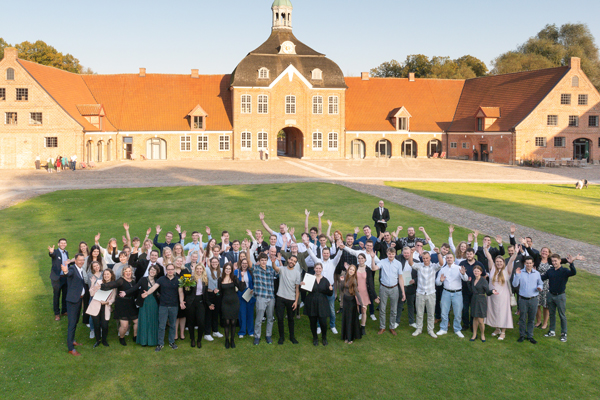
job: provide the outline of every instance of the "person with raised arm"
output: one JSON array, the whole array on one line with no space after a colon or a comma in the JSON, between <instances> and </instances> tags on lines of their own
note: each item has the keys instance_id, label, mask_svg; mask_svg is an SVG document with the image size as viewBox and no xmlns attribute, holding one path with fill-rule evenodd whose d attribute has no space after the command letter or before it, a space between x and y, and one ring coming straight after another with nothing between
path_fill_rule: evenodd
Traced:
<instances>
[{"instance_id":1,"label":"person with raised arm","mask_svg":"<svg viewBox=\"0 0 600 400\"><path fill-rule=\"evenodd\" d=\"M464 337L461 331L461 316L463 307L462 288L462 282L469 281L464 267L461 267L454 262L454 256L451 252L446 255L445 265L441 269L436 279L436 286L443 286L443 291L441 299L441 319L440 330L435 334L439 336L447 334L449 319L449 314L451 307L454 315L453 329L456 335L460 338Z\"/></svg>"},{"instance_id":2,"label":"person with raised arm","mask_svg":"<svg viewBox=\"0 0 600 400\"><path fill-rule=\"evenodd\" d=\"M67 340L68 353L74 356L78 356L82 355L73 347L82 345L75 341L76 328L81 314L82 302L85 291L84 274L83 268L85 257L81 254L77 254L74 259L74 264L66 264L71 260L62 260L61 270L64 276L66 276L68 289L66 294L67 310L68 323Z\"/></svg>"},{"instance_id":3,"label":"person with raised arm","mask_svg":"<svg viewBox=\"0 0 600 400\"><path fill-rule=\"evenodd\" d=\"M519 294L518 305L520 313L519 318L519 330L520 336L517 342L522 342L527 339L533 344L537 343L533 336L534 330L534 323L538 305L538 294L543 290L543 282L538 271L534 269L534 262L532 256L528 256L524 258L525 270L517 269L513 279L513 286L519 286Z\"/></svg>"},{"instance_id":4,"label":"person with raised arm","mask_svg":"<svg viewBox=\"0 0 600 400\"><path fill-rule=\"evenodd\" d=\"M205 243L202 241L203 235L197 231L193 231L191 237L192 235L192 242L185 244L185 238L187 234L185 231L181 235L181 239L180 243L188 254L194 251L202 252L205 249L208 242ZM212 239L210 227L206 226L206 231L209 242L211 238Z\"/></svg>"},{"instance_id":5,"label":"person with raised arm","mask_svg":"<svg viewBox=\"0 0 600 400\"><path fill-rule=\"evenodd\" d=\"M279 274L279 278L280 282L276 297L276 311L278 323L279 339L278 344L281 345L285 342L284 325L284 312L287 313L289 336L290 341L294 344L298 344L295 335L295 328L294 315L299 305L299 300L300 296L299 287L301 280L301 270L299 266L297 256L291 255L288 259L287 267L282 267L274 266L275 271ZM287 240L285 237L283 241L285 248L287 245Z\"/></svg>"},{"instance_id":6,"label":"person with raised arm","mask_svg":"<svg viewBox=\"0 0 600 400\"><path fill-rule=\"evenodd\" d=\"M459 264L466 259L466 251L469 246L468 242L469 244L473 240L472 233L469 233L468 241L463 241L459 242L458 246L455 247L453 240L454 225L449 225L449 236L448 243L451 249L454 254L455 262L458 266Z\"/></svg>"},{"instance_id":7,"label":"person with raised arm","mask_svg":"<svg viewBox=\"0 0 600 400\"><path fill-rule=\"evenodd\" d=\"M569 264L569 269L563 268L561 257L557 254L552 254L551 259L553 268L541 275L542 281L549 281L549 292L548 301L550 316L550 324L548 333L543 336L548 337L554 337L556 326L556 310L558 309L561 325L561 333L560 342L567 342L566 295L566 285L569 278L576 275L576 270L574 264L575 258L570 255L567 256L566 260Z\"/></svg>"},{"instance_id":8,"label":"person with raised arm","mask_svg":"<svg viewBox=\"0 0 600 400\"><path fill-rule=\"evenodd\" d=\"M283 240L282 238L284 235L287 236L288 242L291 242L292 238L288 231L287 224L281 223L279 227L279 233L271 229L264 219L265 217L262 211L259 215L260 220L263 226L269 234L276 235L277 239L276 246L280 248L283 246Z\"/></svg>"},{"instance_id":9,"label":"person with raised arm","mask_svg":"<svg viewBox=\"0 0 600 400\"><path fill-rule=\"evenodd\" d=\"M488 249L484 247L484 253L488 259L488 265L490 265L489 284L489 289L497 292L498 296L487 296L487 317L484 322L488 325L497 329L492 334L493 337L498 336L498 340L504 340L506 329L513 329L513 322L510 301L511 303L510 277L511 277L515 259L520 251L520 246L519 246L506 264L502 256L498 255L493 261Z\"/></svg>"},{"instance_id":10,"label":"person with raised arm","mask_svg":"<svg viewBox=\"0 0 600 400\"><path fill-rule=\"evenodd\" d=\"M344 246L343 251L347 252L358 258L359 254L363 254L365 258L365 264L367 268L367 273L371 274L370 280L374 282L375 280L375 271L380 267L377 267L377 263L379 260L374 251L374 242L370 239L365 242L364 249L357 250ZM375 293L375 297L371 299L371 304L369 304L369 310L370 316L372 320L377 320L377 319L374 313L375 311L374 303L377 296ZM379 303L379 300L376 301ZM370 233L370 227L369 230Z\"/></svg>"},{"instance_id":11,"label":"person with raised arm","mask_svg":"<svg viewBox=\"0 0 600 400\"><path fill-rule=\"evenodd\" d=\"M206 308L210 309L214 309L214 305L209 302L207 289L208 281L207 274L202 264L198 264L193 272L193 278L197 285L186 290L180 286L179 291L179 297L184 303L179 305L186 313L186 321L191 341L191 347L196 347L200 349L202 346L201 342L204 333L205 315ZM198 327L198 340L196 343L195 328Z\"/></svg>"},{"instance_id":12,"label":"person with raised arm","mask_svg":"<svg viewBox=\"0 0 600 400\"><path fill-rule=\"evenodd\" d=\"M414 227L409 227L407 230L407 237L398 238L400 232L403 228L402 226L398 226L397 230L392 235L397 238L397 245L402 248L405 247L414 248L417 242L428 243L428 240L416 236ZM419 227L419 230L425 233L424 227Z\"/></svg>"},{"instance_id":13,"label":"person with raised arm","mask_svg":"<svg viewBox=\"0 0 600 400\"><path fill-rule=\"evenodd\" d=\"M462 326L463 330L469 329L473 330L473 310L470 309L472 302L472 293L467 282L463 282L462 295L463 299ZM475 250L469 246L466 251L466 259L458 265L464 267L467 275L471 280L474 279L473 268L478 265L483 268L483 264L475 259Z\"/></svg>"},{"instance_id":14,"label":"person with raised arm","mask_svg":"<svg viewBox=\"0 0 600 400\"><path fill-rule=\"evenodd\" d=\"M117 242L116 238L110 238L106 248L104 248L99 244L99 240L102 234L98 233L95 237L95 245L100 249L103 258L106 262L107 267L111 269L113 268L116 262L114 260L120 253L117 247Z\"/></svg>"},{"instance_id":15,"label":"person with raised arm","mask_svg":"<svg viewBox=\"0 0 600 400\"><path fill-rule=\"evenodd\" d=\"M310 213L306 208L305 211L305 233L310 234L310 242L314 245L316 245L318 241L318 237L322 232L322 218L324 211L318 213L318 226L314 227L308 228L309 226L308 221Z\"/></svg>"},{"instance_id":16,"label":"person with raised arm","mask_svg":"<svg viewBox=\"0 0 600 400\"><path fill-rule=\"evenodd\" d=\"M164 247L168 247L172 250L176 243L180 243L182 239L181 234L181 227L178 225L176 225L176 230L179 234L179 239L177 242L173 242L173 233L170 231L167 232L165 238L165 242L162 243L158 242L159 235L162 230L160 225L156 225L156 234L153 240L153 244L159 249L161 257L163 254Z\"/></svg>"},{"instance_id":17,"label":"person with raised arm","mask_svg":"<svg viewBox=\"0 0 600 400\"><path fill-rule=\"evenodd\" d=\"M485 343L485 327L484 320L487 315L487 303L486 296L498 295L498 292L494 289L490 289L487 281L483 276L483 269L479 266L475 266L473 270L475 278L469 281L469 285L473 294L471 307L473 311L473 335L469 341L476 341L478 328L481 330L481 341Z\"/></svg>"},{"instance_id":18,"label":"person with raised arm","mask_svg":"<svg viewBox=\"0 0 600 400\"><path fill-rule=\"evenodd\" d=\"M66 298L68 289L67 282L67 277L60 267L64 264L67 265L70 261L66 248L67 244L67 240L63 238L58 240L58 249L55 249L55 246L48 246L48 252L49 256L52 260L50 278L53 290L53 308L55 321L59 321L61 315L67 315L67 302Z\"/></svg>"},{"instance_id":19,"label":"person with raised arm","mask_svg":"<svg viewBox=\"0 0 600 400\"><path fill-rule=\"evenodd\" d=\"M482 247L478 247L477 238L479 232L475 230L474 241L474 247L477 259L484 267L484 276L488 274L489 272L490 265L488 265L488 260L484 253L483 248L487 248L492 258L495 259L498 255L502 256L505 254L505 250L503 246L502 239L502 235L497 235L495 238L499 248L491 247L491 237L487 235L484 236L482 244Z\"/></svg>"},{"instance_id":20,"label":"person with raised arm","mask_svg":"<svg viewBox=\"0 0 600 400\"><path fill-rule=\"evenodd\" d=\"M330 314L328 298L333 295L333 287L327 278L322 274L323 268L321 262L316 262L314 267L315 271L315 281L313 287L309 292L306 298L304 310L304 314L309 317L310 325L310 329L313 336L313 345L318 347L318 330L317 325L321 324L322 343L324 346L328 345L327 336L327 315ZM301 282L299 286L304 286L305 282Z\"/></svg>"},{"instance_id":21,"label":"person with raised arm","mask_svg":"<svg viewBox=\"0 0 600 400\"><path fill-rule=\"evenodd\" d=\"M406 297L404 289L404 281L402 273L402 265L396 258L396 250L393 248L387 248L387 258L379 261L377 265L380 271L380 294L378 299L380 300L380 329L377 334L384 334L386 326L386 315L388 300L390 305L389 329L393 336L397 335L395 330L397 326L396 321L398 302L400 294L398 288L400 288L401 294L401 301L405 301Z\"/></svg>"},{"instance_id":22,"label":"person with raised arm","mask_svg":"<svg viewBox=\"0 0 600 400\"><path fill-rule=\"evenodd\" d=\"M436 272L441 269L440 263L432 263L431 256L428 252L423 252L422 255L423 262L415 262L414 258L409 258L408 262L412 268L417 271L418 275L416 300L417 316L417 327L415 331L412 335L417 336L422 333L423 325L423 315L426 307L427 311L427 326L428 334L434 338L438 338L434 331L434 318L436 297L435 282ZM442 257L438 255L438 260Z\"/></svg>"}]
</instances>

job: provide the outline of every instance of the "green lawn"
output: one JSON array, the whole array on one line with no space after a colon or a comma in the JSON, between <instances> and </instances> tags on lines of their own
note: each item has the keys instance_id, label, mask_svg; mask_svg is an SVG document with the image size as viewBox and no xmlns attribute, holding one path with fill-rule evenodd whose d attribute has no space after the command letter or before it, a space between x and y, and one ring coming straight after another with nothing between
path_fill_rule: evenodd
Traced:
<instances>
[{"instance_id":1,"label":"green lawn","mask_svg":"<svg viewBox=\"0 0 600 400\"><path fill-rule=\"evenodd\" d=\"M329 347L313 347L306 316L297 322L298 344L252 346L250 338L236 340L237 349L225 350L222 339L207 343L199 350L180 340L178 350L164 349L161 353L129 343L125 348L118 344L114 322L110 326L109 348L93 349L86 326L79 324L76 339L83 344L82 357L74 358L66 353L66 318L55 323L52 313L52 291L49 278L50 262L46 248L64 236L69 240L68 250L73 254L79 241L93 242L95 232L102 232L102 243L112 236L121 237L123 221L130 223L132 235L143 235L146 228L160 223L166 231L179 222L188 232L209 225L215 233L227 227L233 238L242 238L246 228L254 229L260 226L258 215L262 210L273 228L282 220L302 230L305 207L311 210L311 225L316 224L316 212L322 210L345 234L355 226L371 223L370 216L379 199L339 186L328 184L283 184L273 185L95 190L58 192L41 196L0 212L3 227L0 236L3 252L0 264L0 384L2 399L23 398L75 398L79 399L168 397L277 399L454 398L472 398L474 392L496 399L596 399L600 397L596 368L600 364L596 316L600 310L598 288L600 278L581 271L568 284L569 343L542 338L542 331L537 330L538 345L516 343L517 330L510 331L504 342L493 340L488 330L488 343L461 341L453 333L435 340L426 335L414 338L404 316L396 338L388 334L377 336L378 323L369 319L366 337L349 346L331 334ZM447 224L388 202L391 215L405 226L424 225L436 243L447 240ZM454 238L464 237L467 231L458 227Z\"/></svg>"},{"instance_id":2,"label":"green lawn","mask_svg":"<svg viewBox=\"0 0 600 400\"><path fill-rule=\"evenodd\" d=\"M578 190L572 185L524 184L460 183L389 182L385 182L388 186L396 187L421 196L445 202L481 213L562 236L596 245L600 242L600 185L591 185L588 189Z\"/></svg>"}]
</instances>

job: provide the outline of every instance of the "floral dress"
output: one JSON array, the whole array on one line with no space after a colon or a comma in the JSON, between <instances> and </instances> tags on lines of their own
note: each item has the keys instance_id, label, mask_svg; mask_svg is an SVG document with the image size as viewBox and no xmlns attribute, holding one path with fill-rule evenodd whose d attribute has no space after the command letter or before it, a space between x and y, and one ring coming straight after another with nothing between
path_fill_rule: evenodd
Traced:
<instances>
[{"instance_id":1,"label":"floral dress","mask_svg":"<svg viewBox=\"0 0 600 400\"><path fill-rule=\"evenodd\" d=\"M547 308L547 295L549 291L549 280L545 280L544 282L543 280L543 288L541 292L539 293L538 298L538 305ZM540 264L537 268L538 272L542 274L548 271L552 266L551 264L540 262Z\"/></svg>"}]
</instances>

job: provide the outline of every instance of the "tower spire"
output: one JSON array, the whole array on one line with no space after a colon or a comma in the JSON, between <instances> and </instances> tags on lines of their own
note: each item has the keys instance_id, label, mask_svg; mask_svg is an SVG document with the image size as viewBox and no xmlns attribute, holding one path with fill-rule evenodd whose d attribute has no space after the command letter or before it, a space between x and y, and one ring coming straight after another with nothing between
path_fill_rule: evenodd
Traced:
<instances>
[{"instance_id":1,"label":"tower spire","mask_svg":"<svg viewBox=\"0 0 600 400\"><path fill-rule=\"evenodd\" d=\"M272 7L272 12L273 16L272 23L272 30L281 29L292 30L292 10L293 8L290 0L274 0Z\"/></svg>"}]
</instances>

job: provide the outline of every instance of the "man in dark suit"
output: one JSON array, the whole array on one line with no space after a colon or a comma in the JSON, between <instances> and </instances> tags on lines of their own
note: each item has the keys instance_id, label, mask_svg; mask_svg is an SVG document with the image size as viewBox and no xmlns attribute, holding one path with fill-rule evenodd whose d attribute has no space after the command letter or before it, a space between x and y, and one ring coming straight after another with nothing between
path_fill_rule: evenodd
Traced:
<instances>
[{"instance_id":1,"label":"man in dark suit","mask_svg":"<svg viewBox=\"0 0 600 400\"><path fill-rule=\"evenodd\" d=\"M148 275L147 273L150 266L155 265L159 266L159 272L155 278L156 279L164 275L163 267L157 262L158 256L158 250L152 250L150 254L150 259L144 259L140 258L136 264L135 277L136 281L138 281L142 278Z\"/></svg>"},{"instance_id":2,"label":"man in dark suit","mask_svg":"<svg viewBox=\"0 0 600 400\"><path fill-rule=\"evenodd\" d=\"M234 240L231 245L231 250L225 253L224 254L225 259L226 258L229 263L230 261L233 265L234 264L239 260L240 248L240 244L239 240Z\"/></svg>"},{"instance_id":3,"label":"man in dark suit","mask_svg":"<svg viewBox=\"0 0 600 400\"><path fill-rule=\"evenodd\" d=\"M483 239L482 247L478 247L476 254L478 261L484 266L486 274L489 273L489 269L488 260L484 253L483 248L487 248L493 260L499 255L504 257L505 251L502 242L502 238L499 234L495 238L498 244L498 248L491 247L491 237L487 235ZM478 232L475 230L475 243L477 243Z\"/></svg>"},{"instance_id":4,"label":"man in dark suit","mask_svg":"<svg viewBox=\"0 0 600 400\"><path fill-rule=\"evenodd\" d=\"M379 207L374 209L372 217L373 221L374 221L377 234L377 237L379 237L381 232L386 232L387 223L390 219L390 217L388 209L384 208L384 204L383 200L379 200Z\"/></svg>"},{"instance_id":5,"label":"man in dark suit","mask_svg":"<svg viewBox=\"0 0 600 400\"><path fill-rule=\"evenodd\" d=\"M50 275L53 291L53 306L55 317L55 321L59 321L61 314L66 315L67 311L66 295L67 293L67 279L61 269L61 265L70 263L69 262L68 252L66 250L67 243L66 239L62 238L58 241L58 249L55 249L54 246L48 247L49 255L52 259L52 263ZM61 297L62 299L62 309L61 306Z\"/></svg>"},{"instance_id":6,"label":"man in dark suit","mask_svg":"<svg viewBox=\"0 0 600 400\"><path fill-rule=\"evenodd\" d=\"M83 268L85 257L80 253L75 256L75 264L68 266L63 264L60 269L67 278L67 286L68 286L66 299L67 303L68 329L67 340L68 352L75 356L82 355L73 348L81 344L75 342L75 334L77 325L81 311L83 297L85 293L84 273Z\"/></svg>"}]
</instances>

